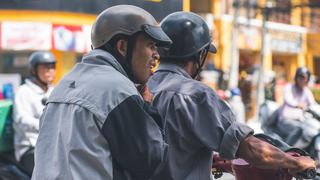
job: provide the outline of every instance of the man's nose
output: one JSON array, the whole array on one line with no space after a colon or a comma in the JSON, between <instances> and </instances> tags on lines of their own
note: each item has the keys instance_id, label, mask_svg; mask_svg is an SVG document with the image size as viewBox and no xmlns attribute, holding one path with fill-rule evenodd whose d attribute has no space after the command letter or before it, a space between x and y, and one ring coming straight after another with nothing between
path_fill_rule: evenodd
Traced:
<instances>
[{"instance_id":1,"label":"man's nose","mask_svg":"<svg viewBox=\"0 0 320 180\"><path fill-rule=\"evenodd\" d=\"M158 52L156 50L153 54L153 60L159 60L160 58L160 56Z\"/></svg>"}]
</instances>

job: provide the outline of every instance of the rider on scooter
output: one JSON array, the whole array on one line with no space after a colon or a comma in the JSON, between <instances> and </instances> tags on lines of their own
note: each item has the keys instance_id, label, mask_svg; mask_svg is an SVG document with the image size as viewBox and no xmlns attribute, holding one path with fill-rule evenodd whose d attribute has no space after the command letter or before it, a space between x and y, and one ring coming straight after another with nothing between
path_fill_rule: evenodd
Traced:
<instances>
[{"instance_id":1,"label":"rider on scooter","mask_svg":"<svg viewBox=\"0 0 320 180\"><path fill-rule=\"evenodd\" d=\"M14 129L15 134L14 139L15 156L17 160L25 171L31 176L33 170L34 164L34 149L37 139L39 132L39 120L43 110L45 102L48 97L53 89L52 85L55 75L55 68L56 60L54 56L51 52L45 51L39 51L32 53L29 59L29 65L31 78L25 80L25 84L22 85L17 91L15 96L14 107L15 112Z\"/></svg>"},{"instance_id":2,"label":"rider on scooter","mask_svg":"<svg viewBox=\"0 0 320 180\"><path fill-rule=\"evenodd\" d=\"M277 126L281 134L280 134L283 138L287 139L286 143L287 141L291 145L295 143L293 138L300 130L301 123L304 119L303 113L306 108L312 105L316 104L316 102L311 91L307 86L310 79L310 71L305 67L299 67L296 71L294 79L295 80L294 84L290 84L285 87L284 92L284 102L280 108L279 107L279 111L278 118L279 118ZM290 131L287 130L290 129Z\"/></svg>"}]
</instances>

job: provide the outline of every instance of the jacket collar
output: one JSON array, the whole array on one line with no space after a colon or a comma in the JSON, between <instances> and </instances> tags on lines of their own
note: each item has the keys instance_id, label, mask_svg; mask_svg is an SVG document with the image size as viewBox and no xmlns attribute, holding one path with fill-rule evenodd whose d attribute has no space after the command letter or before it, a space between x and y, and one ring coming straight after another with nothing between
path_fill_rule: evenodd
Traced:
<instances>
[{"instance_id":1,"label":"jacket collar","mask_svg":"<svg viewBox=\"0 0 320 180\"><path fill-rule=\"evenodd\" d=\"M168 63L161 63L157 69L156 72L166 71L169 72L175 73L183 76L187 78L191 78L192 80L192 77L181 67L177 65Z\"/></svg>"},{"instance_id":2,"label":"jacket collar","mask_svg":"<svg viewBox=\"0 0 320 180\"><path fill-rule=\"evenodd\" d=\"M31 80L30 79L26 79L25 82L25 84L31 88L34 92L38 94L42 94L46 93L41 87L36 84ZM49 91L50 86L48 89Z\"/></svg>"},{"instance_id":3,"label":"jacket collar","mask_svg":"<svg viewBox=\"0 0 320 180\"><path fill-rule=\"evenodd\" d=\"M84 63L98 65L104 65L111 66L122 74L128 77L127 73L125 71L122 67L120 63L108 52L103 50L97 49L95 49L86 54L82 60L82 63Z\"/></svg>"}]
</instances>

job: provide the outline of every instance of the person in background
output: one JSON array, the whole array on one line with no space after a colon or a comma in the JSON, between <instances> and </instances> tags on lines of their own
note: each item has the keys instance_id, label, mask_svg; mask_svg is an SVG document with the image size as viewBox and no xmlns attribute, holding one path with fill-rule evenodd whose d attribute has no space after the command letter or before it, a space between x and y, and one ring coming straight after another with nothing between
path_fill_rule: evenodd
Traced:
<instances>
[{"instance_id":1,"label":"person in background","mask_svg":"<svg viewBox=\"0 0 320 180\"><path fill-rule=\"evenodd\" d=\"M228 105L224 101L220 99L212 89L195 79L200 73L208 52L215 53L216 49L211 43L208 26L204 20L198 15L188 12L175 12L164 18L160 23L162 28L174 43L169 48L159 48L160 58L160 64L156 71L147 82L153 97L152 105L158 109L164 121L165 140L169 144L168 155L168 159L162 169L152 177L152 180L208 180L212 179L211 175L212 159L213 152L219 152L221 157L227 159L242 158L254 166L275 169L283 168L288 169L291 175L309 168L315 168L315 162L309 157L293 157L287 154L275 147L265 142L254 137L252 129L236 120Z\"/></svg>"},{"instance_id":2,"label":"person in background","mask_svg":"<svg viewBox=\"0 0 320 180\"><path fill-rule=\"evenodd\" d=\"M231 109L234 113L237 121L243 123L245 123L245 107L241 97L241 92L239 88L234 88L229 92L231 92L231 96L229 100L228 101L231 107Z\"/></svg>"},{"instance_id":3,"label":"person in background","mask_svg":"<svg viewBox=\"0 0 320 180\"><path fill-rule=\"evenodd\" d=\"M81 63L77 63L71 71L61 79L49 98L45 109L40 121L40 132L35 151L35 168L32 176L32 180L41 180L46 179L53 180L57 179L62 180L146 180L151 177L166 159L167 145L163 139L161 119L159 114L146 101L152 100L145 85L152 72L152 68L159 57L157 46L166 46L171 44L171 40L163 31L152 15L139 7L128 5L119 5L108 8L98 15L92 27L91 40L93 50L84 56ZM140 86L138 90L135 85Z\"/></svg>"},{"instance_id":4,"label":"person in background","mask_svg":"<svg viewBox=\"0 0 320 180\"><path fill-rule=\"evenodd\" d=\"M30 78L25 80L25 83L19 87L15 95L14 104L14 110L15 114L14 123L14 142L15 156L17 160L21 165L24 170L31 176L33 170L34 164L34 150L38 135L39 131L39 120L44 108L47 99L53 88L52 84L55 76L55 70L56 60L54 56L51 52L43 51L39 51L32 53L29 59Z\"/></svg>"},{"instance_id":5,"label":"person in background","mask_svg":"<svg viewBox=\"0 0 320 180\"><path fill-rule=\"evenodd\" d=\"M317 104L311 91L307 86L310 79L311 74L309 70L305 67L299 67L296 71L293 84L289 84L285 87L283 95L284 95L284 101L279 109L278 120L277 126L280 131L282 137L288 139L292 144L291 138L300 130L301 123L304 119L303 113L305 109L312 105ZM290 131L287 130L290 129Z\"/></svg>"}]
</instances>

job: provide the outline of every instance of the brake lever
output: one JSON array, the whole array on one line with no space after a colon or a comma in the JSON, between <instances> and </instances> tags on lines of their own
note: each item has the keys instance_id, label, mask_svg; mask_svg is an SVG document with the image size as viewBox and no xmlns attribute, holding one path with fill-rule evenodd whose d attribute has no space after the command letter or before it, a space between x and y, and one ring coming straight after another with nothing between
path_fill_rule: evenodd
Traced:
<instances>
[{"instance_id":1,"label":"brake lever","mask_svg":"<svg viewBox=\"0 0 320 180\"><path fill-rule=\"evenodd\" d=\"M320 173L316 172L316 170L314 169L308 169L304 171L303 172L297 173L297 177L305 179L313 179L317 176L320 176Z\"/></svg>"}]
</instances>

